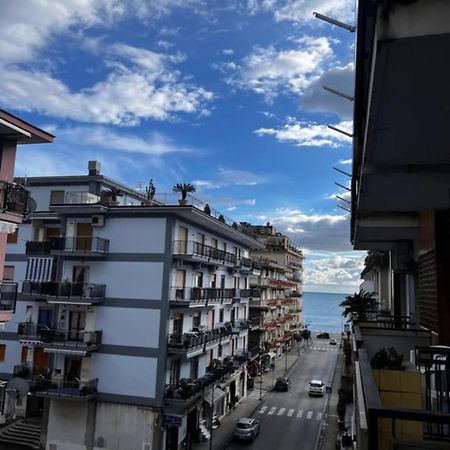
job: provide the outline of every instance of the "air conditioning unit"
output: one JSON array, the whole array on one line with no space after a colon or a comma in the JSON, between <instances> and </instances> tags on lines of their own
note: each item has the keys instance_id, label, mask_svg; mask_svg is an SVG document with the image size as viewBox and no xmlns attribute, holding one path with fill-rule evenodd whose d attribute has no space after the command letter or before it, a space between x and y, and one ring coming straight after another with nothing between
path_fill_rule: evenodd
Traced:
<instances>
[{"instance_id":1,"label":"air conditioning unit","mask_svg":"<svg viewBox=\"0 0 450 450\"><path fill-rule=\"evenodd\" d=\"M93 215L91 218L91 225L94 227L103 227L105 223L105 219L104 215Z\"/></svg>"}]
</instances>

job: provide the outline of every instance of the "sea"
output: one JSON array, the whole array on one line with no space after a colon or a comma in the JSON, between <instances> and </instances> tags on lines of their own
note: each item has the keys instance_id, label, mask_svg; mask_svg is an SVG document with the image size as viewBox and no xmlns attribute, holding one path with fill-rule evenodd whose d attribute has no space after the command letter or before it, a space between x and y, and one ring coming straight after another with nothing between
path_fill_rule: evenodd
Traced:
<instances>
[{"instance_id":1,"label":"sea","mask_svg":"<svg viewBox=\"0 0 450 450\"><path fill-rule=\"evenodd\" d=\"M348 294L319 293L303 292L303 324L306 324L313 331L325 331L335 333L340 333L346 320L342 315L343 308L339 307L339 305L345 298Z\"/></svg>"}]
</instances>

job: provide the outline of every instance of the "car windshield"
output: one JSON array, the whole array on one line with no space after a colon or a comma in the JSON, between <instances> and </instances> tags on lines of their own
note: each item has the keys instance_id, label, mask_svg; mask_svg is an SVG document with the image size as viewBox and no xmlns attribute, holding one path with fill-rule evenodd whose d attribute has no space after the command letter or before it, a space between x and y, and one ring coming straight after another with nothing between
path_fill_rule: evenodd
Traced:
<instances>
[{"instance_id":1,"label":"car windshield","mask_svg":"<svg viewBox=\"0 0 450 450\"><path fill-rule=\"evenodd\" d=\"M322 384L318 383L311 383L311 387L315 387L319 388L322 387Z\"/></svg>"},{"instance_id":2,"label":"car windshield","mask_svg":"<svg viewBox=\"0 0 450 450\"><path fill-rule=\"evenodd\" d=\"M243 429L247 429L251 428L251 425L248 423L238 423L237 426L237 428Z\"/></svg>"},{"instance_id":3,"label":"car windshield","mask_svg":"<svg viewBox=\"0 0 450 450\"><path fill-rule=\"evenodd\" d=\"M278 381L277 382L283 383L286 381L284 379L280 378L276 380Z\"/></svg>"}]
</instances>

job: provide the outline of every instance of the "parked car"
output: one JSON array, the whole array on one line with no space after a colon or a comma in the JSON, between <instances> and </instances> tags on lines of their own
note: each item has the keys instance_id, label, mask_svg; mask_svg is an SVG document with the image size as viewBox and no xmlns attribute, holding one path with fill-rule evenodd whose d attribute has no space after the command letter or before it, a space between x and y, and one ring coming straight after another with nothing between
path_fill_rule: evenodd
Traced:
<instances>
[{"instance_id":1,"label":"parked car","mask_svg":"<svg viewBox=\"0 0 450 450\"><path fill-rule=\"evenodd\" d=\"M328 332L320 332L322 333L318 333L317 336L318 339L329 339L330 337Z\"/></svg>"},{"instance_id":2,"label":"parked car","mask_svg":"<svg viewBox=\"0 0 450 450\"><path fill-rule=\"evenodd\" d=\"M311 380L309 384L309 395L312 396L316 395L319 396L323 396L324 394L325 387L324 383L320 380Z\"/></svg>"},{"instance_id":3,"label":"parked car","mask_svg":"<svg viewBox=\"0 0 450 450\"><path fill-rule=\"evenodd\" d=\"M282 377L278 377L275 383L274 389L277 391L288 391L290 386L290 382L289 378Z\"/></svg>"},{"instance_id":4,"label":"parked car","mask_svg":"<svg viewBox=\"0 0 450 450\"><path fill-rule=\"evenodd\" d=\"M337 345L337 340L335 338L331 338L329 344L332 345Z\"/></svg>"},{"instance_id":5,"label":"parked car","mask_svg":"<svg viewBox=\"0 0 450 450\"><path fill-rule=\"evenodd\" d=\"M251 418L242 418L237 422L234 433L234 438L242 440L253 441L260 432L260 423L259 419Z\"/></svg>"}]
</instances>

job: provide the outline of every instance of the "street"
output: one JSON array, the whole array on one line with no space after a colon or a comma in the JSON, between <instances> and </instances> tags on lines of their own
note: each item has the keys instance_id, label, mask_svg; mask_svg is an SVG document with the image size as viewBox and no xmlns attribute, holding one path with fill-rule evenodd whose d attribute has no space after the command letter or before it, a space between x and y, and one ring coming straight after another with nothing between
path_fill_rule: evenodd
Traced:
<instances>
[{"instance_id":1,"label":"street","mask_svg":"<svg viewBox=\"0 0 450 450\"><path fill-rule=\"evenodd\" d=\"M231 450L238 450L244 445L248 448L271 450L277 448L285 450L314 450L319 431L323 420L327 394L323 397L308 397L308 387L310 379L320 379L327 385L331 385L332 378L338 352L338 346L329 344L329 340L315 340L307 351L302 349L300 358L290 371L288 375L292 385L288 392L278 392L270 391L266 393L255 415L261 422L261 430L259 435L251 445L234 441L227 448ZM258 391L258 384L250 396L255 397ZM283 357L276 362L277 366L284 364Z\"/></svg>"}]
</instances>

